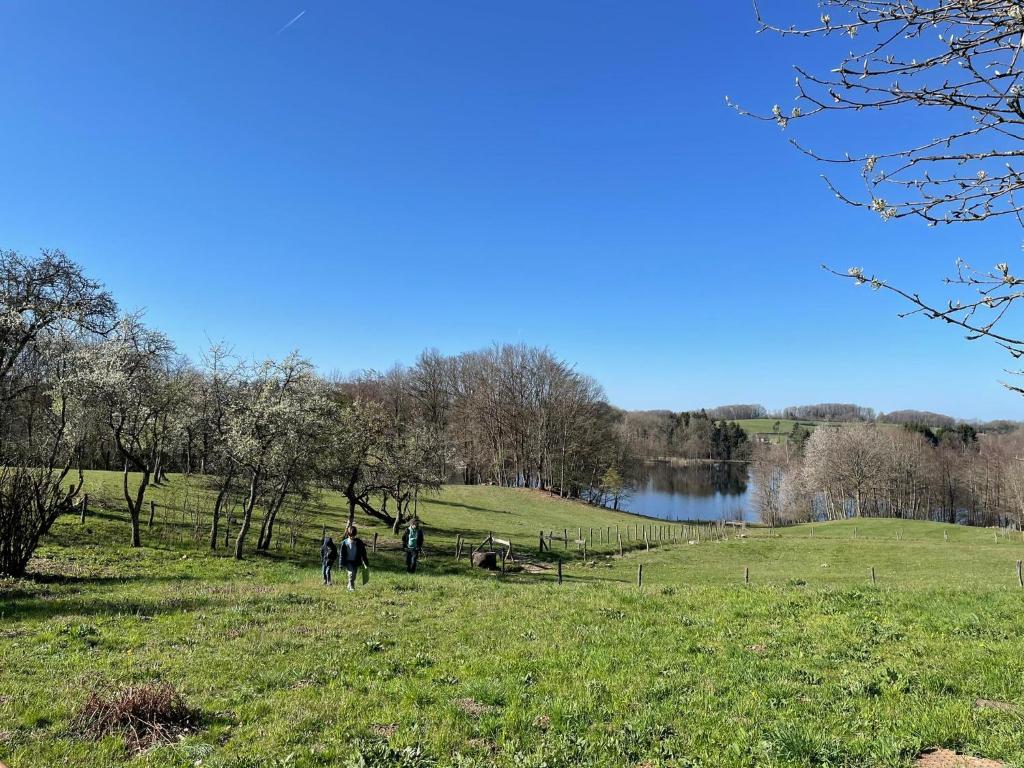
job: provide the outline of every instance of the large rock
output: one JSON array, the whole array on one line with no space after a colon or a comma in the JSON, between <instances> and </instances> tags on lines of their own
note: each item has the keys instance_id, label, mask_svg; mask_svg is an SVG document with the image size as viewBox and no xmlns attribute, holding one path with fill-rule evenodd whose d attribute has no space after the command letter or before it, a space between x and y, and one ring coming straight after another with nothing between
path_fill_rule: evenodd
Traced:
<instances>
[{"instance_id":1,"label":"large rock","mask_svg":"<svg viewBox=\"0 0 1024 768\"><path fill-rule=\"evenodd\" d=\"M472 554L471 561L473 566L490 570L496 570L498 566L498 557L496 552L477 552Z\"/></svg>"}]
</instances>

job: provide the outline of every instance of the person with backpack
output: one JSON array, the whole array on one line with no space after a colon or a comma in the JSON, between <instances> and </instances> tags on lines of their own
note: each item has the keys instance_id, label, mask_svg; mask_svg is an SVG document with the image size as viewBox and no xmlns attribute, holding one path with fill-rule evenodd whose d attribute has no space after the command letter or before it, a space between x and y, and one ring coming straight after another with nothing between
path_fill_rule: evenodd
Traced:
<instances>
[{"instance_id":1,"label":"person with backpack","mask_svg":"<svg viewBox=\"0 0 1024 768\"><path fill-rule=\"evenodd\" d=\"M332 567L338 555L338 550L331 536L326 535L321 547L322 569L323 581L324 585L332 585Z\"/></svg>"},{"instance_id":2,"label":"person with backpack","mask_svg":"<svg viewBox=\"0 0 1024 768\"><path fill-rule=\"evenodd\" d=\"M340 547L339 560L339 565L345 568L348 573L348 591L355 591L356 572L360 566L368 570L369 564L365 543L357 535L357 528L353 525L346 530L346 535ZM364 584L367 578L364 574Z\"/></svg>"},{"instance_id":3,"label":"person with backpack","mask_svg":"<svg viewBox=\"0 0 1024 768\"><path fill-rule=\"evenodd\" d=\"M422 530L419 526L418 518L413 517L408 528L406 529L403 540L406 556L406 565L408 573L414 573L416 570L419 556L423 546L424 539L424 535Z\"/></svg>"}]
</instances>

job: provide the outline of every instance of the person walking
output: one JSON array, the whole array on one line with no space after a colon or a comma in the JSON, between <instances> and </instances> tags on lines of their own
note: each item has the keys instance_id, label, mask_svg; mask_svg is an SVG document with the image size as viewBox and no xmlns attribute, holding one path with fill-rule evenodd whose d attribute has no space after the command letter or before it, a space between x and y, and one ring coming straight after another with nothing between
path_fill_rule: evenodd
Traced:
<instances>
[{"instance_id":1,"label":"person walking","mask_svg":"<svg viewBox=\"0 0 1024 768\"><path fill-rule=\"evenodd\" d=\"M355 591L356 572L360 566L368 569L369 565L366 547L362 540L357 537L357 528L353 525L346 530L346 535L340 547L339 564L347 570L348 576L348 591Z\"/></svg>"},{"instance_id":2,"label":"person walking","mask_svg":"<svg viewBox=\"0 0 1024 768\"><path fill-rule=\"evenodd\" d=\"M338 550L331 536L327 535L324 539L321 548L323 584L327 585L332 585L332 566L338 556Z\"/></svg>"},{"instance_id":3,"label":"person walking","mask_svg":"<svg viewBox=\"0 0 1024 768\"><path fill-rule=\"evenodd\" d=\"M406 530L403 540L406 556L406 565L408 573L414 573L416 570L420 553L422 549L424 539L424 535L422 530L419 526L418 518L413 517L408 528Z\"/></svg>"}]
</instances>

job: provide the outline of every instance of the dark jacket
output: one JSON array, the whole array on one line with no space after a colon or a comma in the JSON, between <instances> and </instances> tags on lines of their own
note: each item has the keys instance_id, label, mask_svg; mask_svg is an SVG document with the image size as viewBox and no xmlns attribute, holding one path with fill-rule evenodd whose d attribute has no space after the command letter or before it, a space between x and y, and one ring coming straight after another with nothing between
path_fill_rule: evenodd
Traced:
<instances>
[{"instance_id":1,"label":"dark jacket","mask_svg":"<svg viewBox=\"0 0 1024 768\"><path fill-rule=\"evenodd\" d=\"M328 537L323 543L321 547L321 552L322 562L324 565L333 564L338 555L338 550L332 538Z\"/></svg>"},{"instance_id":2,"label":"dark jacket","mask_svg":"<svg viewBox=\"0 0 1024 768\"><path fill-rule=\"evenodd\" d=\"M414 544L410 547L410 535L413 529L410 527L405 530L403 538L403 547L408 550L414 550L418 552L423 548L424 536L422 527L417 526Z\"/></svg>"},{"instance_id":3,"label":"dark jacket","mask_svg":"<svg viewBox=\"0 0 1024 768\"><path fill-rule=\"evenodd\" d=\"M355 567L362 565L369 568L366 546L360 538L356 537L354 540L356 547L356 556L354 561L349 554L349 548L345 546L345 540L338 546L339 558L339 565L342 567Z\"/></svg>"}]
</instances>

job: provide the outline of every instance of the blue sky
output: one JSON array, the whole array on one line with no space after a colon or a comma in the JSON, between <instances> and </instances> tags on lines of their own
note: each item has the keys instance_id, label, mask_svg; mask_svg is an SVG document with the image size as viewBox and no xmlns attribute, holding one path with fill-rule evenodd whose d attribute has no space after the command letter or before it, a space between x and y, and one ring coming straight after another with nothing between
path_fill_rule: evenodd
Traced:
<instances>
[{"instance_id":1,"label":"blue sky","mask_svg":"<svg viewBox=\"0 0 1024 768\"><path fill-rule=\"evenodd\" d=\"M724 106L725 95L763 110L791 104L793 62L831 66L847 46L758 37L749 3L471 2L254 2L94 3L0 0L0 248L61 248L111 288L125 309L139 308L193 357L211 339L226 339L244 356L282 355L297 347L328 372L412 362L426 346L452 353L508 341L547 346L602 382L620 407L684 409L733 402L761 402L770 408L817 401L854 401L883 410L924 407L970 418L1024 417L1024 401L998 386L1011 362L1004 354L922 320L898 320L898 301L826 275L818 264L856 265L938 297L958 255L987 266L1018 255L1022 233L1011 225L932 229L843 207L823 189L817 165L791 150L777 127L740 118ZM798 135L825 148L870 149L939 127L931 114L906 112L894 123L810 123ZM797 4L776 2L776 14L792 14Z\"/></svg>"}]
</instances>

